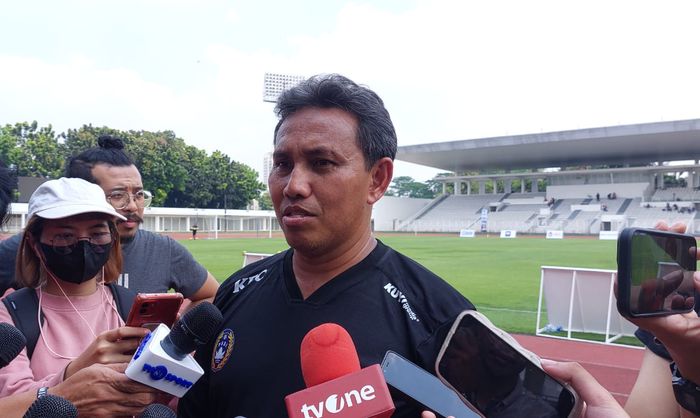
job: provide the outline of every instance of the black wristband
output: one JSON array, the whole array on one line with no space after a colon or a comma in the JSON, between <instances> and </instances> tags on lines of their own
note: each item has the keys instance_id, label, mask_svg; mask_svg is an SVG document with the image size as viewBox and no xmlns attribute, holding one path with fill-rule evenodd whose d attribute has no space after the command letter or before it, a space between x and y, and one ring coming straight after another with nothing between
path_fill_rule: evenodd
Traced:
<instances>
[{"instance_id":1,"label":"black wristband","mask_svg":"<svg viewBox=\"0 0 700 418\"><path fill-rule=\"evenodd\" d=\"M670 365L672 376L672 384L675 397L678 404L685 409L696 415L700 415L700 387L695 383L682 377L674 361Z\"/></svg>"}]
</instances>

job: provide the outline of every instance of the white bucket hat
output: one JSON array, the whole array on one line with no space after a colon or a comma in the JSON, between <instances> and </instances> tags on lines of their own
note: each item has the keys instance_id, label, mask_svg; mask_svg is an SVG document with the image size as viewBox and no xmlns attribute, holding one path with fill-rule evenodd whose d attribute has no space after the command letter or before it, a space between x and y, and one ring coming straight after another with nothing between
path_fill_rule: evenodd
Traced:
<instances>
[{"instance_id":1,"label":"white bucket hat","mask_svg":"<svg viewBox=\"0 0 700 418\"><path fill-rule=\"evenodd\" d=\"M28 206L28 220L35 216L48 219L58 219L86 213L94 212L107 214L121 220L127 219L118 213L106 200L103 189L99 186L79 178L61 178L56 180L49 180L39 186L30 198Z\"/></svg>"}]
</instances>

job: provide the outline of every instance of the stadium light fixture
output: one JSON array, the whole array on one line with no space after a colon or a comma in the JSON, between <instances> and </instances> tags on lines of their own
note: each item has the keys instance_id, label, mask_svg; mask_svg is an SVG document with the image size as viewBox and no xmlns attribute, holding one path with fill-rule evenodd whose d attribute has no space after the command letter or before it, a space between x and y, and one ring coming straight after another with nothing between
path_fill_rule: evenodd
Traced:
<instances>
[{"instance_id":1,"label":"stadium light fixture","mask_svg":"<svg viewBox=\"0 0 700 418\"><path fill-rule=\"evenodd\" d=\"M307 78L305 76L274 73L264 73L263 97L263 101L275 103L278 97L283 91L296 85Z\"/></svg>"}]
</instances>

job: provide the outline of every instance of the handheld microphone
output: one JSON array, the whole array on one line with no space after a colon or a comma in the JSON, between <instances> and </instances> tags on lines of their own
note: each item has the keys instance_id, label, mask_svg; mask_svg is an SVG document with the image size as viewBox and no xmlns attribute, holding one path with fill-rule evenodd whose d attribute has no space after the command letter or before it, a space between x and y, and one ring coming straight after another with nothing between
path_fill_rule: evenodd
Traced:
<instances>
[{"instance_id":1,"label":"handheld microphone","mask_svg":"<svg viewBox=\"0 0 700 418\"><path fill-rule=\"evenodd\" d=\"M139 418L176 418L175 412L167 406L162 404L152 404L147 407L143 411Z\"/></svg>"},{"instance_id":2,"label":"handheld microphone","mask_svg":"<svg viewBox=\"0 0 700 418\"><path fill-rule=\"evenodd\" d=\"M285 402L289 418L321 418L325 417L342 418L368 417L373 418L390 418L395 408L379 365L374 365L361 369L355 346L346 330L339 325L327 322L309 331L302 341L300 352L302 373L307 389L285 396Z\"/></svg>"},{"instance_id":3,"label":"handheld microphone","mask_svg":"<svg viewBox=\"0 0 700 418\"><path fill-rule=\"evenodd\" d=\"M211 303L203 302L188 311L173 326L171 331L166 325L161 324L143 339L126 370L125 374L131 379L181 398L189 389L204 373L202 369L189 353L193 351L196 347L209 341L214 335L222 323L223 319L221 312Z\"/></svg>"},{"instance_id":4,"label":"handheld microphone","mask_svg":"<svg viewBox=\"0 0 700 418\"><path fill-rule=\"evenodd\" d=\"M32 404L22 418L78 418L78 413L77 408L69 401L64 398L49 394L47 394L36 399Z\"/></svg>"},{"instance_id":5,"label":"handheld microphone","mask_svg":"<svg viewBox=\"0 0 700 418\"><path fill-rule=\"evenodd\" d=\"M12 325L8 323L0 323L0 368L3 368L9 364L22 350L26 344L26 339L22 332Z\"/></svg>"}]
</instances>

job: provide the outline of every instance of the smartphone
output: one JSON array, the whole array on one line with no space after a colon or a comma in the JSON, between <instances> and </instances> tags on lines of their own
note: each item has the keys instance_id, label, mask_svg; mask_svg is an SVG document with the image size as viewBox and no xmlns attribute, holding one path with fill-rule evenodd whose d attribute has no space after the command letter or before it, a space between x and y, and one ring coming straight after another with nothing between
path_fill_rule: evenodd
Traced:
<instances>
[{"instance_id":1,"label":"smartphone","mask_svg":"<svg viewBox=\"0 0 700 418\"><path fill-rule=\"evenodd\" d=\"M454 322L436 360L436 369L439 379L454 390L464 401L486 418L513 418L518 417L563 418L580 416L582 409L582 402L574 390L568 385L547 374L542 368L538 357L522 347L508 334L494 326L486 317L475 311L468 310L461 313Z\"/></svg>"},{"instance_id":2,"label":"smartphone","mask_svg":"<svg viewBox=\"0 0 700 418\"><path fill-rule=\"evenodd\" d=\"M696 239L690 235L656 230L636 228L625 228L618 237L617 259L618 267L617 290L617 309L622 315L630 317L647 317L689 312L693 309L696 300L692 274L696 271Z\"/></svg>"},{"instance_id":3,"label":"smartphone","mask_svg":"<svg viewBox=\"0 0 700 418\"><path fill-rule=\"evenodd\" d=\"M387 351L381 365L382 370L387 384L442 417L469 418L477 418L481 416L471 410L456 394L436 377L393 351Z\"/></svg>"},{"instance_id":4,"label":"smartphone","mask_svg":"<svg viewBox=\"0 0 700 418\"><path fill-rule=\"evenodd\" d=\"M171 328L175 320L178 312L183 300L183 295L179 293L138 293L135 299L129 314L126 324L128 326L143 327L154 330L161 322Z\"/></svg>"}]
</instances>

